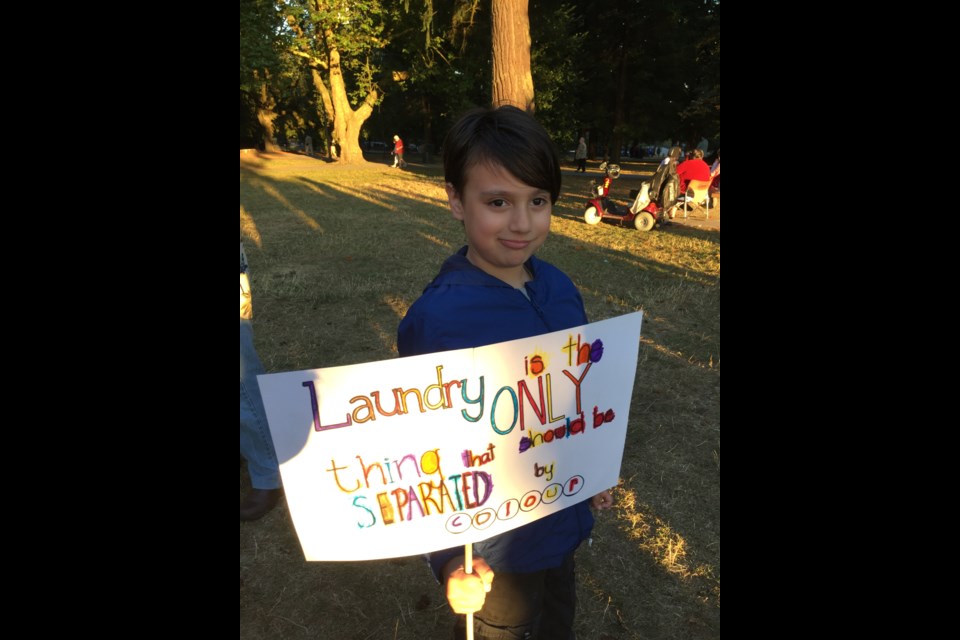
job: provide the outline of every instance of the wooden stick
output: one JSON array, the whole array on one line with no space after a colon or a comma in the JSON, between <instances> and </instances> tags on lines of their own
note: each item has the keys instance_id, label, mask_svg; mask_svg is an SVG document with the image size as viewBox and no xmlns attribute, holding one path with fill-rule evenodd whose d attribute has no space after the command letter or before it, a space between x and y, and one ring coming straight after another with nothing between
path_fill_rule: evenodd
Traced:
<instances>
[{"instance_id":1,"label":"wooden stick","mask_svg":"<svg viewBox=\"0 0 960 640\"><path fill-rule=\"evenodd\" d=\"M472 543L468 543L464 549L465 558L464 565L464 570L466 574L471 574L473 571L473 554ZM474 640L474 628L473 613L468 613L466 616L466 640Z\"/></svg>"}]
</instances>

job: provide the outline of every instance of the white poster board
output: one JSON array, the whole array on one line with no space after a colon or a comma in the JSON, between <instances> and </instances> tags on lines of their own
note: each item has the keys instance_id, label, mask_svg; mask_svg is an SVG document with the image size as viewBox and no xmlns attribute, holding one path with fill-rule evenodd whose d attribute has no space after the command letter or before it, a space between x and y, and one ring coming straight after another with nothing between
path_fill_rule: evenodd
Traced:
<instances>
[{"instance_id":1,"label":"white poster board","mask_svg":"<svg viewBox=\"0 0 960 640\"><path fill-rule=\"evenodd\" d=\"M573 505L617 484L637 363L642 313L634 313L571 329L484 347L340 367L263 375L258 377L278 458L288 506L307 560L361 560L413 555L484 540Z\"/></svg>"}]
</instances>

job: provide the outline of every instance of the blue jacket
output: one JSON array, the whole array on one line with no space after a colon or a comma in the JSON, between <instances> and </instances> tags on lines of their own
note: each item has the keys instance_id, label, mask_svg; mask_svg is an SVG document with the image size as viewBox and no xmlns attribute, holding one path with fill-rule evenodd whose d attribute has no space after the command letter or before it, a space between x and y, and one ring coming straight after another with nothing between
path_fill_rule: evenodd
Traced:
<instances>
[{"instance_id":1,"label":"blue jacket","mask_svg":"<svg viewBox=\"0 0 960 640\"><path fill-rule=\"evenodd\" d=\"M562 330L587 323L582 298L571 280L553 265L533 257L526 264L534 278L525 285L529 300L518 290L472 265L466 258L466 246L443 263L440 272L409 310L398 329L398 349L401 357L450 350L482 346ZM560 566L564 557L575 550L589 535L594 521L587 501L474 545L475 553L483 557L494 570L512 573L527 573ZM429 554L429 561L436 577L448 560L463 553L462 546Z\"/></svg>"}]
</instances>

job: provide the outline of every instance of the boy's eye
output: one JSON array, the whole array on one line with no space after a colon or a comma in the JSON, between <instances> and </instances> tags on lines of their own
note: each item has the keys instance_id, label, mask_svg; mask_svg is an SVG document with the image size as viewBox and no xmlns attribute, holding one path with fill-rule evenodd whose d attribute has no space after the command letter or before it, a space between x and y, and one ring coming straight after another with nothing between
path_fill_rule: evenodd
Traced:
<instances>
[{"instance_id":1,"label":"boy's eye","mask_svg":"<svg viewBox=\"0 0 960 640\"><path fill-rule=\"evenodd\" d=\"M538 197L533 199L532 203L536 206L542 206L546 204L546 199L541 197Z\"/></svg>"},{"instance_id":2,"label":"boy's eye","mask_svg":"<svg viewBox=\"0 0 960 640\"><path fill-rule=\"evenodd\" d=\"M495 207L501 207L506 205L506 201L502 199L495 199L491 201L488 204Z\"/></svg>"}]
</instances>

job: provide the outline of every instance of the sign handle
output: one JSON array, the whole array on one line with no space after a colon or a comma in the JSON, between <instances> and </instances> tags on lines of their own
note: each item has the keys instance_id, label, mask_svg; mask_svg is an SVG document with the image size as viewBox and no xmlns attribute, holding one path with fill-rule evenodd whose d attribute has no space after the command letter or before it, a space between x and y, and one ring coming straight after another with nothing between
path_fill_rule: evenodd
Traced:
<instances>
[{"instance_id":1,"label":"sign handle","mask_svg":"<svg viewBox=\"0 0 960 640\"><path fill-rule=\"evenodd\" d=\"M464 546L464 570L466 574L471 574L473 571L473 555L472 542ZM474 628L473 613L466 613L466 640L474 640Z\"/></svg>"}]
</instances>

